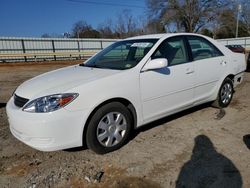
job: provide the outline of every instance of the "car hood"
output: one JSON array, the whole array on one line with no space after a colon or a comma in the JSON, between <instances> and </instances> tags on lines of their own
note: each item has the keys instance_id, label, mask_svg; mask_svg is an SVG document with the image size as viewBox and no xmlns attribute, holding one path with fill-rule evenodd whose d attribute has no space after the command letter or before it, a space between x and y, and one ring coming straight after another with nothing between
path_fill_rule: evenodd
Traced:
<instances>
[{"instance_id":1,"label":"car hood","mask_svg":"<svg viewBox=\"0 0 250 188\"><path fill-rule=\"evenodd\" d=\"M43 74L33 78L25 82L18 87L15 93L20 96L26 98L30 99L48 95L61 93L66 91L70 89L87 83L92 82L105 77L113 75L122 71L120 70L103 69L95 68L85 67L77 65L76 66L72 66L60 69Z\"/></svg>"}]
</instances>

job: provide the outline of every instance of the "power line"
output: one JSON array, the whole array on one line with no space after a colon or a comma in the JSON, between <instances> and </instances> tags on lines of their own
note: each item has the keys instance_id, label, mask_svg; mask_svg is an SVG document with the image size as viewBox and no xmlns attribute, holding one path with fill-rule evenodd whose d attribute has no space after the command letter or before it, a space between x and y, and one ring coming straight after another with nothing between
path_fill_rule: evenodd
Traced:
<instances>
[{"instance_id":1,"label":"power line","mask_svg":"<svg viewBox=\"0 0 250 188\"><path fill-rule=\"evenodd\" d=\"M144 0L125 0L128 1L139 2L137 3L141 2L142 3L146 1ZM102 0L105 1L107 0ZM108 0L108 1L109 1L110 0Z\"/></svg>"},{"instance_id":2,"label":"power line","mask_svg":"<svg viewBox=\"0 0 250 188\"><path fill-rule=\"evenodd\" d=\"M137 8L144 9L145 7L140 6L136 5L126 4L115 3L105 2L89 1L83 0L66 0L66 1L75 3L90 4L99 5L112 6L127 7L133 8Z\"/></svg>"},{"instance_id":3,"label":"power line","mask_svg":"<svg viewBox=\"0 0 250 188\"><path fill-rule=\"evenodd\" d=\"M65 0L67 1L75 3L91 4L99 5L114 6L126 7L135 8L146 8L141 6L136 5L126 4L115 3L105 2L89 1L83 0Z\"/></svg>"},{"instance_id":4,"label":"power line","mask_svg":"<svg viewBox=\"0 0 250 188\"><path fill-rule=\"evenodd\" d=\"M140 2L145 2L145 0L125 0L127 1ZM105 1L107 0L102 0ZM110 0L108 0L108 1L109 1ZM111 0L111 1L112 1L113 0Z\"/></svg>"}]
</instances>

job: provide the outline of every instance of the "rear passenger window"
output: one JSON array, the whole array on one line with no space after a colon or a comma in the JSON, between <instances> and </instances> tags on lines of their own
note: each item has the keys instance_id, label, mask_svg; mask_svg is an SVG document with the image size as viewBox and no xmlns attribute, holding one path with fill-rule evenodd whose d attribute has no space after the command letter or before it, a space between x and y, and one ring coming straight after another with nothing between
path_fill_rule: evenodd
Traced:
<instances>
[{"instance_id":1,"label":"rear passenger window","mask_svg":"<svg viewBox=\"0 0 250 188\"><path fill-rule=\"evenodd\" d=\"M154 59L160 58L164 58L168 59L168 63L170 66L184 63L188 62L188 56L185 45L183 37L173 37L169 39L167 39L160 44L160 45L154 53L151 58Z\"/></svg>"},{"instance_id":2,"label":"rear passenger window","mask_svg":"<svg viewBox=\"0 0 250 188\"><path fill-rule=\"evenodd\" d=\"M200 37L192 36L188 36L188 41L191 48L193 59L194 61L197 60L205 59L214 57L223 56L223 54L211 43L205 39L204 39Z\"/></svg>"}]
</instances>

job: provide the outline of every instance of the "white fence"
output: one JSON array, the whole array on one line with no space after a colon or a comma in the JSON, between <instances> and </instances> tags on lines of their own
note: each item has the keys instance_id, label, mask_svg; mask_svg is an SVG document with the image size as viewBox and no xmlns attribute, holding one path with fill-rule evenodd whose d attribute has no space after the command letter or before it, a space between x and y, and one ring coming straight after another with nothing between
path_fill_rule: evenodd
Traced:
<instances>
[{"instance_id":1,"label":"white fence","mask_svg":"<svg viewBox=\"0 0 250 188\"><path fill-rule=\"evenodd\" d=\"M0 61L31 61L35 59L62 59L70 56L70 58L75 57L80 57L87 54L92 54L112 44L116 40L110 39L80 39L58 38L28 38L6 37L0 37Z\"/></svg>"},{"instance_id":2,"label":"white fence","mask_svg":"<svg viewBox=\"0 0 250 188\"><path fill-rule=\"evenodd\" d=\"M29 38L7 37L0 37L0 62L22 61L51 60L79 58L83 58L88 57L108 46L118 40L114 39L80 39L58 38ZM225 45L236 44L242 45L250 51L250 37L244 37L246 38L241 38L219 39L218 41Z\"/></svg>"},{"instance_id":3,"label":"white fence","mask_svg":"<svg viewBox=\"0 0 250 188\"><path fill-rule=\"evenodd\" d=\"M241 45L247 49L248 50L250 50L250 37L243 37L241 38L235 38L223 39L219 39L218 41L225 45Z\"/></svg>"}]
</instances>

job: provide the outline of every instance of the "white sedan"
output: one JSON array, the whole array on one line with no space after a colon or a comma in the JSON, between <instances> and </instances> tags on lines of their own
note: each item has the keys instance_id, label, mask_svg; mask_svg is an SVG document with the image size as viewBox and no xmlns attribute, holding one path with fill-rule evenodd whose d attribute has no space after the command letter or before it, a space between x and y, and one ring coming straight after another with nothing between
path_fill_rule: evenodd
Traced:
<instances>
[{"instance_id":1,"label":"white sedan","mask_svg":"<svg viewBox=\"0 0 250 188\"><path fill-rule=\"evenodd\" d=\"M195 34L184 33L180 34L161 34L140 36L126 39L113 44L91 58L83 64L68 67L40 75L21 84L16 90L7 105L7 111L11 132L15 137L31 147L44 151L52 151L81 146L86 142L88 147L97 153L101 154L113 151L119 148L127 142L131 131L143 125L161 118L203 103L211 102L218 107L227 107L232 99L235 86L242 82L244 72L246 68L244 55L234 53L211 38Z\"/></svg>"}]
</instances>

